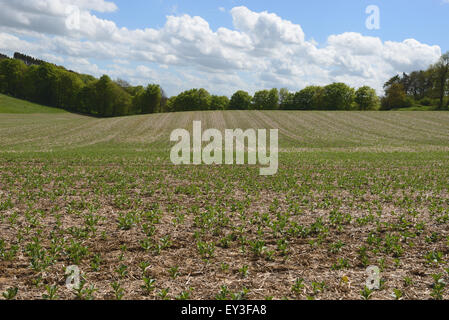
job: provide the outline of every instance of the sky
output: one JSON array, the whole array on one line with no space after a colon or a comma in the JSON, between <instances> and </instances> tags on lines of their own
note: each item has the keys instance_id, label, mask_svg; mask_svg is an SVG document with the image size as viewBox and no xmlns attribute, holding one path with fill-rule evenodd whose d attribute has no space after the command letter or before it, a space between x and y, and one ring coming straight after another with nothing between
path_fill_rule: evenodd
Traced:
<instances>
[{"instance_id":1,"label":"sky","mask_svg":"<svg viewBox=\"0 0 449 320\"><path fill-rule=\"evenodd\" d=\"M295 92L309 85L325 85L334 82L344 82L356 88L365 85L373 86L381 95L383 83L397 73L424 69L438 60L441 54L449 50L449 0L275 0L245 0L100 0L0 0L0 53L11 55L17 51L64 66L72 70L97 76L108 74L114 79L124 79L135 85L159 83L170 96L191 88L205 88L213 94L231 95L240 88L254 94L255 90L285 87Z\"/></svg>"}]
</instances>

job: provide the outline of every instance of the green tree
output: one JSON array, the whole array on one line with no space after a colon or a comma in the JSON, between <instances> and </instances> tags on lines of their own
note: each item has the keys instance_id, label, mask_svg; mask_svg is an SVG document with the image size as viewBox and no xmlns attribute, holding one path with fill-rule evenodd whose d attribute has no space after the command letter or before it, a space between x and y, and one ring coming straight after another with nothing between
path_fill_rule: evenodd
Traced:
<instances>
[{"instance_id":1,"label":"green tree","mask_svg":"<svg viewBox=\"0 0 449 320\"><path fill-rule=\"evenodd\" d=\"M155 84L149 84L143 92L141 96L141 107L142 113L147 114L149 114L159 112L162 96L162 91L160 86Z\"/></svg>"},{"instance_id":2,"label":"green tree","mask_svg":"<svg viewBox=\"0 0 449 320\"><path fill-rule=\"evenodd\" d=\"M37 80L37 72L38 66L34 65L27 67L23 79L23 91L22 98L23 98L30 101L36 101L37 99L37 95L36 90L37 92L36 84Z\"/></svg>"},{"instance_id":3,"label":"green tree","mask_svg":"<svg viewBox=\"0 0 449 320\"><path fill-rule=\"evenodd\" d=\"M264 109L267 110L275 110L279 109L279 103L280 99L279 92L277 88L274 88L269 91L269 92L267 101Z\"/></svg>"},{"instance_id":4,"label":"green tree","mask_svg":"<svg viewBox=\"0 0 449 320\"><path fill-rule=\"evenodd\" d=\"M78 101L77 98L84 85L83 81L79 78L77 74L66 71L62 71L59 80L59 95L58 93L59 101L58 106L71 111L79 111Z\"/></svg>"},{"instance_id":5,"label":"green tree","mask_svg":"<svg viewBox=\"0 0 449 320\"><path fill-rule=\"evenodd\" d=\"M286 88L281 88L279 91L279 109L284 110L293 110L295 106L294 103L294 98L295 94L294 93L290 93L288 89Z\"/></svg>"},{"instance_id":6,"label":"green tree","mask_svg":"<svg viewBox=\"0 0 449 320\"><path fill-rule=\"evenodd\" d=\"M169 108L172 111L191 111L204 110L208 110L210 106L210 94L204 89L193 89L181 93L177 96L170 99Z\"/></svg>"},{"instance_id":7,"label":"green tree","mask_svg":"<svg viewBox=\"0 0 449 320\"><path fill-rule=\"evenodd\" d=\"M77 107L76 111L87 114L93 114L97 113L95 106L97 102L96 91L96 81L92 81L83 87L78 94L77 99Z\"/></svg>"},{"instance_id":8,"label":"green tree","mask_svg":"<svg viewBox=\"0 0 449 320\"><path fill-rule=\"evenodd\" d=\"M444 105L444 99L446 94L448 90L449 74L449 52L442 55L440 59L435 65L430 68L433 75L434 75L435 87L439 101L439 108L442 109ZM447 105L449 107L449 99Z\"/></svg>"},{"instance_id":9,"label":"green tree","mask_svg":"<svg viewBox=\"0 0 449 320\"><path fill-rule=\"evenodd\" d=\"M269 91L267 90L256 91L252 99L252 108L258 110L265 110L268 103L269 97Z\"/></svg>"},{"instance_id":10,"label":"green tree","mask_svg":"<svg viewBox=\"0 0 449 320\"><path fill-rule=\"evenodd\" d=\"M114 101L113 106L113 111L112 116L123 116L128 115L131 108L132 99L130 95L120 86L116 84L115 84L113 88L113 97Z\"/></svg>"},{"instance_id":11,"label":"green tree","mask_svg":"<svg viewBox=\"0 0 449 320\"><path fill-rule=\"evenodd\" d=\"M407 107L411 106L404 89L404 86L400 83L393 83L385 91L386 95L382 98L381 105L381 110L390 110L396 108Z\"/></svg>"},{"instance_id":12,"label":"green tree","mask_svg":"<svg viewBox=\"0 0 449 320\"><path fill-rule=\"evenodd\" d=\"M324 87L323 101L323 105L326 110L350 110L352 106L354 99L354 89L350 87L343 83L334 83Z\"/></svg>"},{"instance_id":13,"label":"green tree","mask_svg":"<svg viewBox=\"0 0 449 320\"><path fill-rule=\"evenodd\" d=\"M230 101L229 106L229 110L249 110L251 107L252 98L250 94L245 91L240 90L233 94Z\"/></svg>"},{"instance_id":14,"label":"green tree","mask_svg":"<svg viewBox=\"0 0 449 320\"><path fill-rule=\"evenodd\" d=\"M431 93L432 89L432 80L431 75L429 71L424 71L415 71L410 74L409 86L409 90L408 94L412 96L416 100L422 99L426 97L430 98Z\"/></svg>"},{"instance_id":15,"label":"green tree","mask_svg":"<svg viewBox=\"0 0 449 320\"><path fill-rule=\"evenodd\" d=\"M131 98L129 94L122 88L111 80L107 75L103 75L95 84L95 100L96 102L94 110L98 115L109 117L114 116L127 115L131 104Z\"/></svg>"},{"instance_id":16,"label":"green tree","mask_svg":"<svg viewBox=\"0 0 449 320\"><path fill-rule=\"evenodd\" d=\"M313 110L324 109L323 102L324 88L319 86L309 86L298 92L295 94L293 100L293 108L296 110Z\"/></svg>"},{"instance_id":17,"label":"green tree","mask_svg":"<svg viewBox=\"0 0 449 320\"><path fill-rule=\"evenodd\" d=\"M144 109L144 106L143 97L145 93L145 88L142 86L138 86L136 87L132 87L132 89L127 89L130 94L131 94L132 98L132 104L131 111L129 111L133 114L142 114Z\"/></svg>"},{"instance_id":18,"label":"green tree","mask_svg":"<svg viewBox=\"0 0 449 320\"><path fill-rule=\"evenodd\" d=\"M359 110L375 110L377 107L379 103L379 99L374 89L368 86L363 86L358 89L355 94L355 102L357 103Z\"/></svg>"},{"instance_id":19,"label":"green tree","mask_svg":"<svg viewBox=\"0 0 449 320\"><path fill-rule=\"evenodd\" d=\"M108 117L113 115L114 109L114 85L112 81L109 76L104 75L95 83L95 105L92 110L99 115Z\"/></svg>"},{"instance_id":20,"label":"green tree","mask_svg":"<svg viewBox=\"0 0 449 320\"><path fill-rule=\"evenodd\" d=\"M34 89L33 98L35 101L41 104L57 107L58 103L59 79L60 73L54 65L48 63L44 63L39 65L35 71L30 74Z\"/></svg>"},{"instance_id":21,"label":"green tree","mask_svg":"<svg viewBox=\"0 0 449 320\"><path fill-rule=\"evenodd\" d=\"M206 90L202 88L198 90L197 89L195 96L195 100L196 100L195 104L196 108L193 109L196 110L209 110L210 106L210 93Z\"/></svg>"},{"instance_id":22,"label":"green tree","mask_svg":"<svg viewBox=\"0 0 449 320\"><path fill-rule=\"evenodd\" d=\"M228 109L229 103L229 98L225 96L222 96L212 95L210 101L210 110L224 110Z\"/></svg>"},{"instance_id":23,"label":"green tree","mask_svg":"<svg viewBox=\"0 0 449 320\"><path fill-rule=\"evenodd\" d=\"M252 105L254 109L259 110L274 110L279 108L279 99L280 101L279 93L278 89L274 88L275 89L267 90L257 91L252 99Z\"/></svg>"},{"instance_id":24,"label":"green tree","mask_svg":"<svg viewBox=\"0 0 449 320\"><path fill-rule=\"evenodd\" d=\"M0 88L1 92L10 95L17 97L21 97L23 93L23 81L24 75L26 71L26 65L21 61L14 59L2 59L0 62Z\"/></svg>"}]
</instances>

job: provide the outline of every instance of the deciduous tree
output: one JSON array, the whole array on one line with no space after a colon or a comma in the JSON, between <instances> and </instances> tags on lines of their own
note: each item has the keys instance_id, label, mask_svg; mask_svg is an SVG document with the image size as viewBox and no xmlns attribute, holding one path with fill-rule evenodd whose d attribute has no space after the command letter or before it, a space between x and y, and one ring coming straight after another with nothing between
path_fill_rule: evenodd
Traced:
<instances>
[{"instance_id":1,"label":"deciduous tree","mask_svg":"<svg viewBox=\"0 0 449 320\"><path fill-rule=\"evenodd\" d=\"M240 90L233 94L231 98L229 105L229 110L249 110L251 107L252 98L249 94L249 93L245 91Z\"/></svg>"},{"instance_id":2,"label":"deciduous tree","mask_svg":"<svg viewBox=\"0 0 449 320\"><path fill-rule=\"evenodd\" d=\"M355 101L357 104L359 110L374 110L378 107L379 103L379 99L374 89L368 86L363 86L356 91L355 96Z\"/></svg>"}]
</instances>

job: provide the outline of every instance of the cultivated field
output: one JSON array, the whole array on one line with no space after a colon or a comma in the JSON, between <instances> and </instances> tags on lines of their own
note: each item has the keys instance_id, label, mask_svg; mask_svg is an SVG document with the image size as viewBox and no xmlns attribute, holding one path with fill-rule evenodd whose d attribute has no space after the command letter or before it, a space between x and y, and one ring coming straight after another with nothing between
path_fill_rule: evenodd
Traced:
<instances>
[{"instance_id":1,"label":"cultivated field","mask_svg":"<svg viewBox=\"0 0 449 320\"><path fill-rule=\"evenodd\" d=\"M40 113L38 108L22 114L0 113L0 292L12 297L17 286L17 299L38 299L56 297L62 299L285 299L395 299L431 299L448 298L449 218L449 112L213 112L164 114L107 119L99 119L66 113ZM261 178L258 166L173 166L169 159L169 133L176 128L191 128L193 120L202 120L203 127L224 128L280 128L280 165L278 175ZM65 267L77 264L83 275L82 288L76 292L66 289ZM369 265L379 266L382 278L380 290L365 291L366 270Z\"/></svg>"}]
</instances>

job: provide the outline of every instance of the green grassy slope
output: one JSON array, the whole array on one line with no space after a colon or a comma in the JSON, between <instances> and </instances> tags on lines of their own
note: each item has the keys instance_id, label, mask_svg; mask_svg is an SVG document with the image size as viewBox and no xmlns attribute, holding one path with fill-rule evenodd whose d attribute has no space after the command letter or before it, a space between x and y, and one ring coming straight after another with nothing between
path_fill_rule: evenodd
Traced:
<instances>
[{"instance_id":1,"label":"green grassy slope","mask_svg":"<svg viewBox=\"0 0 449 320\"><path fill-rule=\"evenodd\" d=\"M22 100L14 98L4 95L0 94L0 114L26 114L47 113L45 114L52 113L66 113L66 111L60 109L48 107L36 104Z\"/></svg>"}]
</instances>

